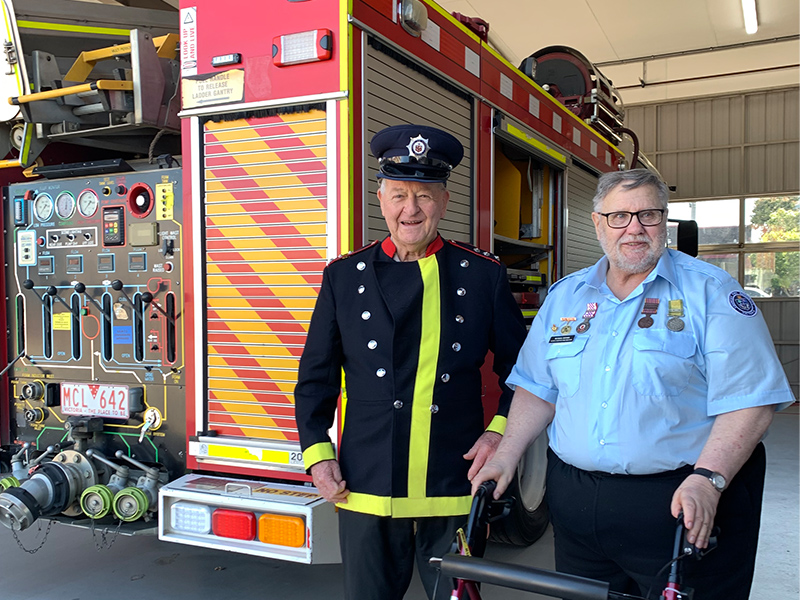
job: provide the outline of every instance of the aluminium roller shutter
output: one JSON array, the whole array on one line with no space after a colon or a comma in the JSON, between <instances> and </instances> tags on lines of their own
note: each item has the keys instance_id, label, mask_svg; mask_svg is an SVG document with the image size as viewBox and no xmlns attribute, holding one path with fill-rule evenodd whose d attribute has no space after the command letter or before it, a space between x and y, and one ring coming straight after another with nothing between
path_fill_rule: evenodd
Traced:
<instances>
[{"instance_id":1,"label":"aluminium roller shutter","mask_svg":"<svg viewBox=\"0 0 800 600\"><path fill-rule=\"evenodd\" d=\"M589 172L574 162L566 171L566 185L565 228L563 240L564 257L563 261L564 267L562 275L566 275L592 265L603 256L603 252L597 240L594 225L591 217L592 209L592 200L594 196L597 184L598 176Z\"/></svg>"},{"instance_id":2,"label":"aluminium roller shutter","mask_svg":"<svg viewBox=\"0 0 800 600\"><path fill-rule=\"evenodd\" d=\"M447 213L440 223L439 230L444 237L467 242L472 241L472 205L471 198L472 152L472 100L418 66L390 50L381 50L381 44L372 40L366 47L365 80L365 109L366 129L364 139L366 160L366 232L365 243L384 237L388 231L382 217L376 194L378 185L375 176L379 165L369 151L369 141L376 132L388 126L409 123L438 127L454 135L464 145L464 158L451 175L448 185L450 196Z\"/></svg>"},{"instance_id":3,"label":"aluminium roller shutter","mask_svg":"<svg viewBox=\"0 0 800 600\"><path fill-rule=\"evenodd\" d=\"M207 330L207 426L220 436L284 443L298 441L293 396L298 366L327 257L327 144L326 113L321 110L308 111L203 124L204 213L203 232L205 243L204 265L205 296L204 314Z\"/></svg>"}]
</instances>

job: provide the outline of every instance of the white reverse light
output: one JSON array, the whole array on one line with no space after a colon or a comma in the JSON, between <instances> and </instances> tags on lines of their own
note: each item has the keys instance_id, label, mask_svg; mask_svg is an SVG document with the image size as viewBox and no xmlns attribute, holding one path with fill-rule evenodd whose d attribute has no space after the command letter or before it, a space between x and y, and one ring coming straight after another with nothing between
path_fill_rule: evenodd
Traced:
<instances>
[{"instance_id":1,"label":"white reverse light","mask_svg":"<svg viewBox=\"0 0 800 600\"><path fill-rule=\"evenodd\" d=\"M178 532L198 534L208 534L211 530L211 516L212 512L210 507L182 501L173 503L170 509L170 524L172 529Z\"/></svg>"}]
</instances>

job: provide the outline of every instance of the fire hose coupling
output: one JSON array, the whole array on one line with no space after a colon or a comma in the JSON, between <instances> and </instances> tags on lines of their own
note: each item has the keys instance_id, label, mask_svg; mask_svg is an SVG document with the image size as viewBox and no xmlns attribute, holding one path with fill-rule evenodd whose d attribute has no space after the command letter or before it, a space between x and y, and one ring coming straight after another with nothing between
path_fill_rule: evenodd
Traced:
<instances>
[{"instance_id":1,"label":"fire hose coupling","mask_svg":"<svg viewBox=\"0 0 800 600\"><path fill-rule=\"evenodd\" d=\"M17 478L13 476L8 476L0 480L0 491L2 491L12 487L20 487L20 482Z\"/></svg>"},{"instance_id":2,"label":"fire hose coupling","mask_svg":"<svg viewBox=\"0 0 800 600\"><path fill-rule=\"evenodd\" d=\"M114 514L123 521L130 522L137 520L145 516L147 512L157 510L158 489L161 485L159 481L159 469L148 466L126 455L119 449L115 454L116 458L130 463L146 474L139 478L135 486L130 486L121 490L114 495L113 508Z\"/></svg>"},{"instance_id":3,"label":"fire hose coupling","mask_svg":"<svg viewBox=\"0 0 800 600\"><path fill-rule=\"evenodd\" d=\"M114 508L114 496L127 486L130 469L125 465L117 465L95 450L89 449L85 454L90 458L108 466L114 471L106 485L100 484L88 487L81 495L80 505L85 515L93 519L102 519Z\"/></svg>"},{"instance_id":4,"label":"fire hose coupling","mask_svg":"<svg viewBox=\"0 0 800 600\"><path fill-rule=\"evenodd\" d=\"M29 479L17 487L9 487L0 493L0 523L11 529L24 530L31 526L38 518L53 516L63 513L68 516L77 516L81 514L78 499L85 487L95 485L97 476L93 465L84 455L72 450L67 450L58 454L53 460L42 463Z\"/></svg>"},{"instance_id":5,"label":"fire hose coupling","mask_svg":"<svg viewBox=\"0 0 800 600\"><path fill-rule=\"evenodd\" d=\"M83 513L92 519L100 519L106 516L112 508L114 501L114 493L107 485L98 484L89 487L81 493L80 504Z\"/></svg>"},{"instance_id":6,"label":"fire hose coupling","mask_svg":"<svg viewBox=\"0 0 800 600\"><path fill-rule=\"evenodd\" d=\"M141 489L137 487L129 487L122 490L115 495L113 501L113 506L114 514L121 520L125 522L130 522L135 521L143 517L147 512L150 506L151 501L147 494Z\"/></svg>"}]
</instances>

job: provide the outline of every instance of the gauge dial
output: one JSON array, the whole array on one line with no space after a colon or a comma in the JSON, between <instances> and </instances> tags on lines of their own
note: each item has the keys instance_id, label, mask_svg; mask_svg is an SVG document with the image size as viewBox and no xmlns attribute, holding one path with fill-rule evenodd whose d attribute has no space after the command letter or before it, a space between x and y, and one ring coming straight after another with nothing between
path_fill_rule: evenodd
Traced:
<instances>
[{"instance_id":1,"label":"gauge dial","mask_svg":"<svg viewBox=\"0 0 800 600\"><path fill-rule=\"evenodd\" d=\"M99 200L97 195L94 191L87 189L80 193L77 200L78 210L83 217L92 217L97 212L99 204Z\"/></svg>"},{"instance_id":2,"label":"gauge dial","mask_svg":"<svg viewBox=\"0 0 800 600\"><path fill-rule=\"evenodd\" d=\"M75 214L76 202L74 196L68 192L61 192L57 197L55 203L55 209L58 216L62 219L69 219Z\"/></svg>"},{"instance_id":3,"label":"gauge dial","mask_svg":"<svg viewBox=\"0 0 800 600\"><path fill-rule=\"evenodd\" d=\"M52 217L54 209L54 203L52 197L46 193L40 193L34 198L33 205L34 213L37 219L43 222L48 220Z\"/></svg>"}]
</instances>

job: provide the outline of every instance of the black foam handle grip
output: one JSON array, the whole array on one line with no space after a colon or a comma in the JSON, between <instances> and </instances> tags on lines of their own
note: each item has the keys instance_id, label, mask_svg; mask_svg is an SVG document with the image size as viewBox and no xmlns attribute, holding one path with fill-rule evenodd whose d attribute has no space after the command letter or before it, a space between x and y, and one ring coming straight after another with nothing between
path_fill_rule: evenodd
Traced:
<instances>
[{"instance_id":1,"label":"black foam handle grip","mask_svg":"<svg viewBox=\"0 0 800 600\"><path fill-rule=\"evenodd\" d=\"M482 582L568 600L608 600L610 584L581 577L523 566L500 563L480 558L451 554L447 554L442 559L440 567L443 575L453 578Z\"/></svg>"}]
</instances>

